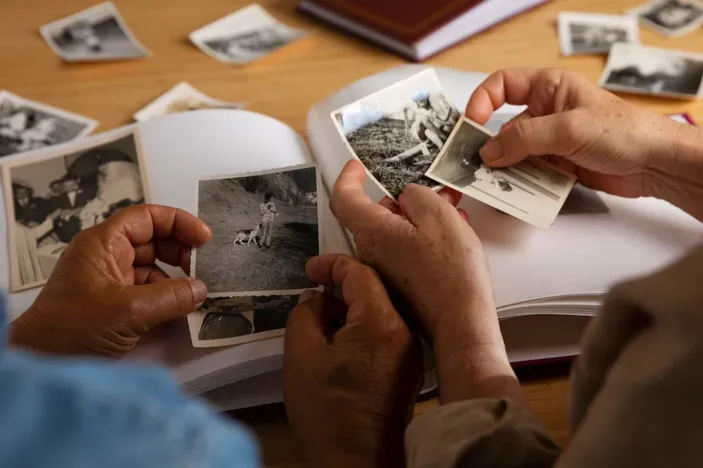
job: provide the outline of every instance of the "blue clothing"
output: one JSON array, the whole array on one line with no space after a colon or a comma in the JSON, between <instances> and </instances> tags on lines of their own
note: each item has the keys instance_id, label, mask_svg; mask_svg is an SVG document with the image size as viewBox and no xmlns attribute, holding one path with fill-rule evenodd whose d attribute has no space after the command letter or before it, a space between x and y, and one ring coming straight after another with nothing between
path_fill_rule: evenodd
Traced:
<instances>
[{"instance_id":1,"label":"blue clothing","mask_svg":"<svg viewBox=\"0 0 703 468\"><path fill-rule=\"evenodd\" d=\"M165 370L155 367L128 365L111 361L79 359L58 359L34 355L7 349L4 307L0 303L0 468L247 468L259 466L258 448L253 438L244 428L213 413L201 402L185 400Z\"/></svg>"}]
</instances>

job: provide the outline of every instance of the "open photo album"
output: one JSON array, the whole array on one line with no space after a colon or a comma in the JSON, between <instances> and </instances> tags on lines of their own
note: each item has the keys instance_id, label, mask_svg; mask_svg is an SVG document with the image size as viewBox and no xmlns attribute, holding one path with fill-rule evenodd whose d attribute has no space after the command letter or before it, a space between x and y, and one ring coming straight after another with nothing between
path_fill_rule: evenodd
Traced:
<instances>
[{"instance_id":1,"label":"open photo album","mask_svg":"<svg viewBox=\"0 0 703 468\"><path fill-rule=\"evenodd\" d=\"M597 314L606 290L622 280L652 272L684 254L703 237L703 228L697 221L668 203L652 199L625 200L574 185L574 178L538 161L496 172L482 165L477 152L481 145L523 109L504 105L483 127L462 117L467 100L486 75L410 64L358 81L317 103L309 112L306 136L283 123L253 112L230 109L198 110L152 119L108 132L1 158L4 210L0 220L0 283L7 292L9 316L16 318L29 307L72 237L122 208L143 202L178 207L201 217L213 228L213 241L193 253L190 272L208 285L209 297L190 318L154 329L125 360L167 365L186 393L206 397L219 409L230 410L281 401L282 338L287 317L303 290L317 287L304 275L306 260L321 253L354 253L353 241L329 211L329 192L346 162L357 157L367 168L366 192L374 201L396 196L406 182L418 182L431 187L453 186L466 195L460 206L470 214L471 224L485 245L493 277L495 299L510 358L516 366L571 358L579 353L578 343L591 317ZM437 386L429 365L424 388ZM169 274L184 274L164 266Z\"/></svg>"}]
</instances>

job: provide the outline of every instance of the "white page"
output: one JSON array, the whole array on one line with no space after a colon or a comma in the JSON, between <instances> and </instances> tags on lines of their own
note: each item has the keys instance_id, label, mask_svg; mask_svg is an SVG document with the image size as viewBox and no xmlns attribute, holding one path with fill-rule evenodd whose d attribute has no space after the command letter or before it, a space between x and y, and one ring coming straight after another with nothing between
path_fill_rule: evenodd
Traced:
<instances>
[{"instance_id":1,"label":"white page","mask_svg":"<svg viewBox=\"0 0 703 468\"><path fill-rule=\"evenodd\" d=\"M549 297L605 293L613 284L633 276L646 274L676 259L703 239L703 224L665 202L651 199L627 200L593 192L579 186L552 228L545 230L535 228L473 200L465 198L461 205L469 214L472 225L484 243L490 261L496 299L498 307ZM427 68L419 65L405 65L359 81L325 99L312 108L308 116L308 135L312 150L322 168L323 179L331 186L346 162L352 157L334 127L329 113L359 99ZM461 110L465 108L471 93L487 75L440 68L435 69L448 98ZM365 189L372 199L381 200L383 193L368 180ZM517 114L522 108L506 106L498 111L498 120L505 120L505 114Z\"/></svg>"}]
</instances>

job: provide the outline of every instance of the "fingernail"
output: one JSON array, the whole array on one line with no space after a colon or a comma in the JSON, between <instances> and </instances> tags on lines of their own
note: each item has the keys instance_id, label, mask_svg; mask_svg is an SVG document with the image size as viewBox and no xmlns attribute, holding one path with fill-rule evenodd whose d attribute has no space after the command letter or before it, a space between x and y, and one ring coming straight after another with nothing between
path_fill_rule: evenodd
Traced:
<instances>
[{"instance_id":1,"label":"fingernail","mask_svg":"<svg viewBox=\"0 0 703 468\"><path fill-rule=\"evenodd\" d=\"M319 291L311 290L305 290L299 297L299 304L303 303L313 298L319 294Z\"/></svg>"},{"instance_id":2,"label":"fingernail","mask_svg":"<svg viewBox=\"0 0 703 468\"><path fill-rule=\"evenodd\" d=\"M190 279L190 284L193 295L194 301L196 304L200 304L206 300L208 291L206 285L202 281L195 279Z\"/></svg>"},{"instance_id":3,"label":"fingernail","mask_svg":"<svg viewBox=\"0 0 703 468\"><path fill-rule=\"evenodd\" d=\"M502 158L503 154L503 150L502 146L499 141L495 139L492 139L487 141L484 145L479 151L480 155L485 163L490 163L495 162Z\"/></svg>"}]
</instances>

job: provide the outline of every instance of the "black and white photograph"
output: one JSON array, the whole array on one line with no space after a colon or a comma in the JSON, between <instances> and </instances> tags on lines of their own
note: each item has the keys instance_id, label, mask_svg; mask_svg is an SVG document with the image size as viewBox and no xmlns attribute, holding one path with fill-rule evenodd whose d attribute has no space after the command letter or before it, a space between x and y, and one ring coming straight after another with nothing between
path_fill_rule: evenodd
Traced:
<instances>
[{"instance_id":1,"label":"black and white photograph","mask_svg":"<svg viewBox=\"0 0 703 468\"><path fill-rule=\"evenodd\" d=\"M237 103L231 103L213 98L200 91L187 82L181 82L173 87L167 92L138 112L134 116L134 120L138 122L142 122L167 115L204 109L241 109L244 105Z\"/></svg>"},{"instance_id":2,"label":"black and white photograph","mask_svg":"<svg viewBox=\"0 0 703 468\"><path fill-rule=\"evenodd\" d=\"M604 72L600 82L601 87L614 91L692 100L700 97L703 92L703 55L629 44L615 44L612 49Z\"/></svg>"},{"instance_id":3,"label":"black and white photograph","mask_svg":"<svg viewBox=\"0 0 703 468\"><path fill-rule=\"evenodd\" d=\"M428 177L442 184L453 188L473 198L538 227L547 228L552 225L577 180L574 176L565 173L541 160L527 160L517 165L502 169L489 168L482 163L479 150L494 134L476 123L466 118L462 118L441 153L427 173Z\"/></svg>"},{"instance_id":4,"label":"black and white photograph","mask_svg":"<svg viewBox=\"0 0 703 468\"><path fill-rule=\"evenodd\" d=\"M134 59L149 56L150 52L135 38L112 2L105 2L78 13L43 26L40 30L41 34L51 49L65 61L101 61Z\"/></svg>"},{"instance_id":5,"label":"black and white photograph","mask_svg":"<svg viewBox=\"0 0 703 468\"><path fill-rule=\"evenodd\" d=\"M306 275L305 266L309 259L320 254L320 242L318 200L319 175L315 166L306 165L272 171L200 181L198 187L198 215L214 231L211 242L193 252L192 263L193 276L203 281L211 294L232 296L237 295L274 295L298 293L315 286Z\"/></svg>"},{"instance_id":6,"label":"black and white photograph","mask_svg":"<svg viewBox=\"0 0 703 468\"><path fill-rule=\"evenodd\" d=\"M696 0L654 0L642 6L630 11L629 13L637 16L644 25L665 36L672 37L676 37L688 34L700 28L703 24L703 2Z\"/></svg>"},{"instance_id":7,"label":"black and white photograph","mask_svg":"<svg viewBox=\"0 0 703 468\"><path fill-rule=\"evenodd\" d=\"M639 43L639 28L637 18L631 15L621 16L564 12L559 15L559 34L562 54L566 56L575 55L604 55L608 53L614 43Z\"/></svg>"},{"instance_id":8,"label":"black and white photograph","mask_svg":"<svg viewBox=\"0 0 703 468\"><path fill-rule=\"evenodd\" d=\"M18 153L36 150L53 145L67 142L85 136L94 130L98 123L94 120L56 108L22 98L7 91L0 91L0 158Z\"/></svg>"},{"instance_id":9,"label":"black and white photograph","mask_svg":"<svg viewBox=\"0 0 703 468\"><path fill-rule=\"evenodd\" d=\"M273 17L260 5L254 4L193 32L190 36L191 41L206 54L222 62L237 64L243 64L251 62L267 55L303 37L305 33L281 23Z\"/></svg>"},{"instance_id":10,"label":"black and white photograph","mask_svg":"<svg viewBox=\"0 0 703 468\"><path fill-rule=\"evenodd\" d=\"M434 70L429 69L332 113L332 119L353 156L361 161L369 174L390 198L396 199L407 184L414 183L432 187L438 186L435 182L425 177L425 173L440 152L458 121L461 115L445 96Z\"/></svg>"},{"instance_id":11,"label":"black and white photograph","mask_svg":"<svg viewBox=\"0 0 703 468\"><path fill-rule=\"evenodd\" d=\"M52 272L59 257L76 234L103 221L119 209L148 201L148 187L144 172L138 136L133 129L119 134L76 144L59 152L48 150L10 161L2 167L4 188L9 232L12 272L12 291L14 292L42 285Z\"/></svg>"},{"instance_id":12,"label":"black and white photograph","mask_svg":"<svg viewBox=\"0 0 703 468\"><path fill-rule=\"evenodd\" d=\"M231 346L283 335L289 313L297 306L299 295L276 295L268 296L213 297L207 299L198 311L188 316L189 324L193 346L197 348Z\"/></svg>"}]
</instances>

